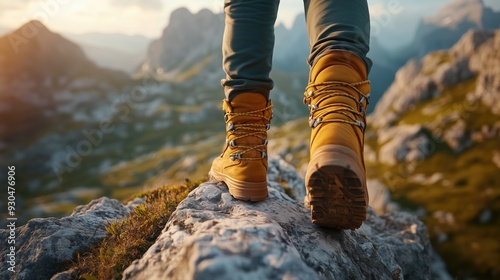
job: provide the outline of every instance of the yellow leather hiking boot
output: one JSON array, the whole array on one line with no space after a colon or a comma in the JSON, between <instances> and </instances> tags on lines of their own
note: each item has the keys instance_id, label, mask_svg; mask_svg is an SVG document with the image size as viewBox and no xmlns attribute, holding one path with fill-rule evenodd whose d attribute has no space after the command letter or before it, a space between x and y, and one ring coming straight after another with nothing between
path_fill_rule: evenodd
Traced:
<instances>
[{"instance_id":1,"label":"yellow leather hiking boot","mask_svg":"<svg viewBox=\"0 0 500 280\"><path fill-rule=\"evenodd\" d=\"M224 117L226 124L226 143L222 154L213 161L209 174L213 179L225 182L228 187L230 194L235 198L240 200L259 201L263 200L268 196L267 183L267 169L268 165L267 152L267 131L270 127L270 123L272 116L272 103L259 93L245 93L237 95L230 103L228 100L223 100L223 109L225 113Z\"/></svg>"},{"instance_id":2,"label":"yellow leather hiking boot","mask_svg":"<svg viewBox=\"0 0 500 280\"><path fill-rule=\"evenodd\" d=\"M365 122L365 114L370 93L370 85L367 79L366 66L356 55L345 51L335 51L320 58L311 70L310 83L307 87L304 94L304 103L308 104L310 112L309 124L312 128L310 146L310 160L305 178L307 193L305 204L309 204L312 222L320 226L341 229L358 229L366 218L368 199L363 153Z\"/></svg>"}]
</instances>

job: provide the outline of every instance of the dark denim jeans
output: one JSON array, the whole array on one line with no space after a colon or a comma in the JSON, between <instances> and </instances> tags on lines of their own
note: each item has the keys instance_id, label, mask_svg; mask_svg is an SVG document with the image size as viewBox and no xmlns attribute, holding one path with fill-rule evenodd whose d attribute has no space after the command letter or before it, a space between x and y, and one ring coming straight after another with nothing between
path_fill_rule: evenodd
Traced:
<instances>
[{"instance_id":1,"label":"dark denim jeans","mask_svg":"<svg viewBox=\"0 0 500 280\"><path fill-rule=\"evenodd\" d=\"M224 6L225 16L225 29L223 39L223 67L227 77L221 81L227 98L230 99L239 93L250 92L258 92L269 98L269 93L273 86L273 82L269 76L272 65L272 58L274 43L274 28L279 4L279 0L225 0ZM369 50L370 21L367 0L304 0L304 7L310 46L310 54L308 61L311 68L319 58L332 51L341 50L347 51L355 54L364 61L369 73L372 63L366 55Z\"/></svg>"}]
</instances>

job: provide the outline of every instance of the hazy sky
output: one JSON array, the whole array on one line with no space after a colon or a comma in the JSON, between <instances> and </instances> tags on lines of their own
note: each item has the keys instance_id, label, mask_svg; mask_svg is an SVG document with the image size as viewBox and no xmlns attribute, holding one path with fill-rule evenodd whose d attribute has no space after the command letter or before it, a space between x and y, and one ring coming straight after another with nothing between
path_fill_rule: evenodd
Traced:
<instances>
[{"instance_id":1,"label":"hazy sky","mask_svg":"<svg viewBox=\"0 0 500 280\"><path fill-rule=\"evenodd\" d=\"M215 12L222 12L223 0L90 0L0 0L0 27L13 29L32 19L39 19L50 28L57 32L81 33L90 32L115 32L129 34L141 34L152 38L157 37L161 34L161 30L167 25L169 14L174 10L182 6L189 8L192 12L196 12L203 8L207 8ZM391 20L391 25L384 28L413 28L423 12L440 8L452 0L369 0L373 20L388 10L389 3L395 3L402 8ZM279 17L278 21L284 23L289 26L298 13L302 12L303 8L302 0L281 0ZM494 5L496 9L500 9L500 0L484 0L490 5Z\"/></svg>"},{"instance_id":2,"label":"hazy sky","mask_svg":"<svg viewBox=\"0 0 500 280\"><path fill-rule=\"evenodd\" d=\"M15 28L34 18L39 19L51 29L58 32L82 33L95 31L100 32L114 32L130 34L140 34L152 37L157 37L161 34L161 30L167 25L169 16L172 11L180 7L186 7L194 13L203 8L207 8L215 12L222 12L223 0L98 0L0 0L0 27ZM295 16L302 10L302 0L282 0L280 8L280 20L290 24Z\"/></svg>"}]
</instances>

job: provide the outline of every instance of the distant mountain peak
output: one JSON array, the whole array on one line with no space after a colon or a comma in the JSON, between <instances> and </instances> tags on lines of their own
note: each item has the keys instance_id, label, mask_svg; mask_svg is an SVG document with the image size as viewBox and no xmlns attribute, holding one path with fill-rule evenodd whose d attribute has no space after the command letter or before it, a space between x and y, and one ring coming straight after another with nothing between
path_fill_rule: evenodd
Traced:
<instances>
[{"instance_id":1,"label":"distant mountain peak","mask_svg":"<svg viewBox=\"0 0 500 280\"><path fill-rule=\"evenodd\" d=\"M192 15L191 11L185 7L181 7L173 11L172 12L170 16L171 20L172 22L172 20L185 15L188 14L188 15Z\"/></svg>"},{"instance_id":2,"label":"distant mountain peak","mask_svg":"<svg viewBox=\"0 0 500 280\"><path fill-rule=\"evenodd\" d=\"M465 21L470 22L475 24L477 28L483 28L483 16L485 9L490 9L485 7L482 0L455 0L441 9L436 15L430 17L424 18L424 22L428 24L432 24L438 26L444 26L455 27L459 25Z\"/></svg>"},{"instance_id":3,"label":"distant mountain peak","mask_svg":"<svg viewBox=\"0 0 500 280\"><path fill-rule=\"evenodd\" d=\"M36 20L31 20L12 32L0 37L0 67L5 71L0 71L0 76L6 77L12 79L20 75L20 73L34 77L50 76L55 77L61 77L71 75L84 69L94 69L95 64L87 58L82 49L76 44L62 36L52 31L41 22Z\"/></svg>"},{"instance_id":4,"label":"distant mountain peak","mask_svg":"<svg viewBox=\"0 0 500 280\"><path fill-rule=\"evenodd\" d=\"M147 56L139 71L138 76L149 75L153 74L156 78L171 81L184 81L196 76L202 71L207 71L203 73L216 73L221 72L220 67L221 55L220 51L224 26L224 20L222 14L215 14L211 11L207 9L203 9L194 14L185 8L180 8L172 12L168 25L164 29L161 37L153 41L150 45ZM218 75L219 81L222 75Z\"/></svg>"},{"instance_id":5,"label":"distant mountain peak","mask_svg":"<svg viewBox=\"0 0 500 280\"><path fill-rule=\"evenodd\" d=\"M434 15L425 18L421 21L416 33L414 41L410 46L420 58L429 52L440 49L447 49L457 42L460 37L470 29L483 30L491 30L500 28L500 12L495 12L490 8L485 6L482 0L455 0L441 9Z\"/></svg>"},{"instance_id":6,"label":"distant mountain peak","mask_svg":"<svg viewBox=\"0 0 500 280\"><path fill-rule=\"evenodd\" d=\"M87 60L81 48L77 45L58 34L51 31L41 22L37 20L31 20L12 32L0 38L6 41L0 47L3 53L8 55L11 51L17 54L21 52L25 55L32 56L51 56L59 51L61 51L66 54L71 53L72 60Z\"/></svg>"},{"instance_id":7,"label":"distant mountain peak","mask_svg":"<svg viewBox=\"0 0 500 280\"><path fill-rule=\"evenodd\" d=\"M95 63L86 56L82 48L77 44L63 36L57 33L52 31L39 20L30 20L11 32L7 33L0 37L0 84L2 79L10 80L15 79L20 76L37 79L41 77L51 77L56 78L73 76L77 76L85 72L85 75L95 75L97 67ZM124 72L116 75L123 76ZM106 72L107 69L100 69Z\"/></svg>"},{"instance_id":8,"label":"distant mountain peak","mask_svg":"<svg viewBox=\"0 0 500 280\"><path fill-rule=\"evenodd\" d=\"M37 20L30 20L30 21L24 24L16 30L13 32L19 32L21 33L26 32L27 29L36 29L38 33L39 32L48 33L54 33L48 29L41 21Z\"/></svg>"}]
</instances>

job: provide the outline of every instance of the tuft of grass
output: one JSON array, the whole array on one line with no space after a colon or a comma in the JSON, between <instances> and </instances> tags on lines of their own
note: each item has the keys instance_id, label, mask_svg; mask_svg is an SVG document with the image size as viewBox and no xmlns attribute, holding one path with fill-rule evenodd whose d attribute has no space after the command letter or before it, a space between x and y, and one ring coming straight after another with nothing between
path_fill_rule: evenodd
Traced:
<instances>
[{"instance_id":1,"label":"tuft of grass","mask_svg":"<svg viewBox=\"0 0 500 280\"><path fill-rule=\"evenodd\" d=\"M135 207L132 213L126 218L120 221L112 222L106 226L106 231L110 234L89 251L81 254L77 254L77 260L70 269L76 269L79 279L120 279L123 272L134 260L140 258L154 242L161 232L169 218L179 203L193 190L200 185L202 181L194 182L187 180L185 184L173 186L164 186L159 188L134 195L129 200L140 197L145 199L143 203Z\"/></svg>"}]
</instances>

